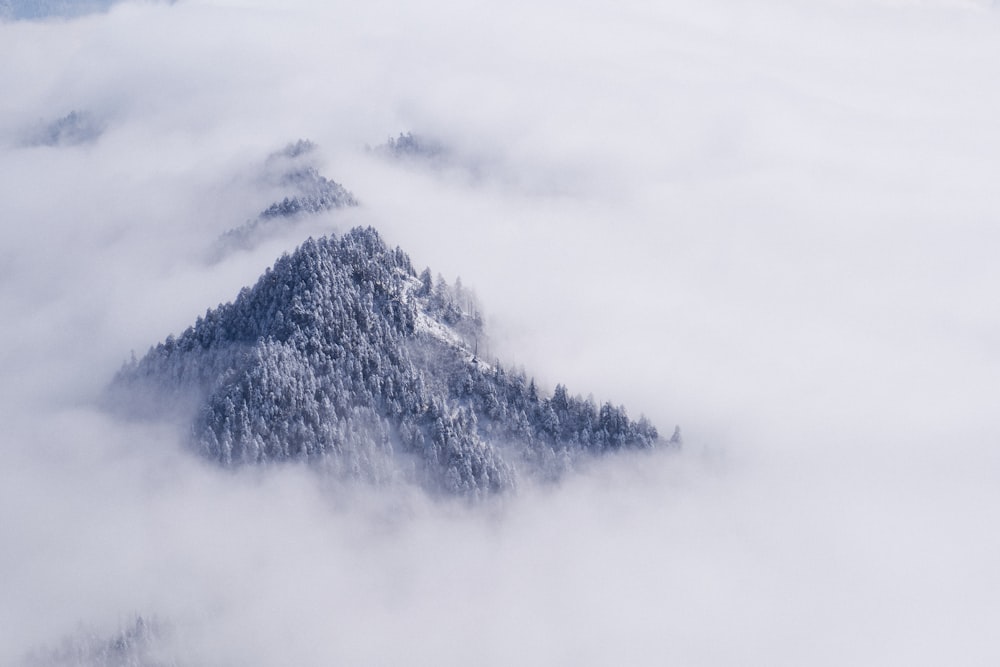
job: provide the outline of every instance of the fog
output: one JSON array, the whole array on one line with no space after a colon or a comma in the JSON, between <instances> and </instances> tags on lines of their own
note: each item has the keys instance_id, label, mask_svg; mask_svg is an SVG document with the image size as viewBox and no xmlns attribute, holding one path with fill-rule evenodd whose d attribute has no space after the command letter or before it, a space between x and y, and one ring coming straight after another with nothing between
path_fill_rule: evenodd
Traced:
<instances>
[{"instance_id":1,"label":"fog","mask_svg":"<svg viewBox=\"0 0 1000 667\"><path fill-rule=\"evenodd\" d=\"M0 665L83 630L108 637L136 614L157 615L173 628L162 650L183 665L375 664L991 665L1000 660L994 629L1000 624L1000 423L1000 310L997 305L1000 192L1000 16L990 2L841 0L572 3L326 3L304 0L91 3L98 13L0 15L0 258ZM372 224L415 262L475 289L488 314L491 354L540 380L647 415L667 436L678 423L686 436L683 451L607 458L554 485L479 504L431 500L415 489L343 488L296 466L234 472L219 470L186 451L179 427L118 420L98 409L100 394L120 365L236 293L303 239ZM314 217L215 263L206 258L219 235L255 216L276 194L262 183L267 155L299 137L317 142L322 173L351 189L363 205ZM393 162L365 149L408 130L433 138L448 150L444 160ZM85 134L58 131L74 111L88 120Z\"/></svg>"}]
</instances>

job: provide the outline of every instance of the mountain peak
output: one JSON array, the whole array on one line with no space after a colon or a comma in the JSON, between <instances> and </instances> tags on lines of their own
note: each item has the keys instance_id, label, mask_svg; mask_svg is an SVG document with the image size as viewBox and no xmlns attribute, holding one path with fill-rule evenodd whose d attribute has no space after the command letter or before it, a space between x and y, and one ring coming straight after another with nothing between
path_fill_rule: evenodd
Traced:
<instances>
[{"instance_id":1,"label":"mountain peak","mask_svg":"<svg viewBox=\"0 0 1000 667\"><path fill-rule=\"evenodd\" d=\"M306 241L294 252L283 256L250 288L244 288L234 301L211 310L180 335L154 347L142 359L123 368L111 386L116 403L145 415L179 415L190 421L193 445L205 456L227 466L302 460L350 478L382 482L403 478L443 492L480 495L512 488L521 475L555 477L583 455L625 448L649 448L659 441L656 429L645 420L629 421L624 409L571 397L560 384L551 398L540 396L533 380L477 358L479 340L484 340L481 315L474 297L461 286L415 272L409 257L400 248L390 248L371 227Z\"/></svg>"}]
</instances>

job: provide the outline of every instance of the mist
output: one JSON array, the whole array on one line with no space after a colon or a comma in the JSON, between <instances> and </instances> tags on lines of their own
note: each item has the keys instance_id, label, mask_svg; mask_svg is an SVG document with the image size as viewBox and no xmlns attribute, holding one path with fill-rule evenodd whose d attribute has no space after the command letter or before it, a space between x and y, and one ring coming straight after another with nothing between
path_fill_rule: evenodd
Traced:
<instances>
[{"instance_id":1,"label":"mist","mask_svg":"<svg viewBox=\"0 0 1000 667\"><path fill-rule=\"evenodd\" d=\"M300 0L101 2L99 13L0 20L0 313L0 448L0 664L11 664L80 630L108 636L136 614L157 615L173 628L163 651L183 665L469 664L892 665L993 665L1000 657L993 635L1000 620L1000 459L995 405L1000 375L1000 311L996 307L1000 150L1000 14L987 2L852 0L666 3L369 3L349 6ZM236 294L303 239L370 224L414 261L474 289L488 315L489 355L524 369L550 391L557 383L646 415L667 436L677 423L685 433L682 451L607 457L550 486L526 485L512 496L476 504L431 499L416 489L341 486L296 465L222 471L188 451L181 425L124 421L101 411L101 394L121 364ZM211 262L212 244L274 201L266 179L266 156L299 138L316 142L321 172L351 190L362 206L324 213ZM393 161L367 149L409 130L443 146L445 159ZM44 134L69 118L87 118L86 134Z\"/></svg>"}]
</instances>

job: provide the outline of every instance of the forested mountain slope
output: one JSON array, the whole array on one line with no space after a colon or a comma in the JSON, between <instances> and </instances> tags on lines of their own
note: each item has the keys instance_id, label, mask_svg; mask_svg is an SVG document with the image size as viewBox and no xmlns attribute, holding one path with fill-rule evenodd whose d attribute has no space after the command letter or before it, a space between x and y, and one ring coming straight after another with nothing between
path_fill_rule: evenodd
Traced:
<instances>
[{"instance_id":1,"label":"forested mountain slope","mask_svg":"<svg viewBox=\"0 0 1000 667\"><path fill-rule=\"evenodd\" d=\"M317 146L310 141L301 139L274 153L266 159L259 185L266 188L273 188L284 193L281 199L272 203L251 219L225 232L217 242L214 253L216 260L234 249L247 249L252 247L270 234L293 225L312 215L358 206L359 202L352 193L339 183L325 177L319 172L315 159Z\"/></svg>"},{"instance_id":2,"label":"forested mountain slope","mask_svg":"<svg viewBox=\"0 0 1000 667\"><path fill-rule=\"evenodd\" d=\"M345 234L308 241L276 262L252 288L244 288L234 301L211 310L178 337L172 336L120 370L108 394L118 409L149 416L178 416L191 421L192 442L202 454L227 466L303 459L347 477L381 482L400 478L420 483L435 491L479 495L513 488L520 475L556 476L580 456L627 448L650 448L660 441L656 429L644 419L631 421L623 408L572 397L561 384L550 397L541 395L533 380L475 356L483 328L475 301L459 284L452 287L426 270L418 276L404 251L387 247L375 230L356 228Z\"/></svg>"}]
</instances>

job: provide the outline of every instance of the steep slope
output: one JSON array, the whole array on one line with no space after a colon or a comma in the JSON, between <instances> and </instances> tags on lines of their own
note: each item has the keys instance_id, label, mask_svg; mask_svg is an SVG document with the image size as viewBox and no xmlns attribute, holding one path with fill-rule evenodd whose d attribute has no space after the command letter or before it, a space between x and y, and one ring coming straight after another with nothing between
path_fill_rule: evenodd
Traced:
<instances>
[{"instance_id":1,"label":"steep slope","mask_svg":"<svg viewBox=\"0 0 1000 667\"><path fill-rule=\"evenodd\" d=\"M633 423L623 409L571 397L561 385L551 397L542 397L531 379L477 359L474 352L483 330L472 299L460 287L433 280L428 269L418 278L406 253L386 246L375 230L357 228L341 236L309 240L266 271L253 288L244 288L234 302L213 309L177 338L169 337L140 360L124 367L113 382L109 395L118 408L145 415L178 415L191 421L192 442L204 455L226 466L302 459L348 477L384 481L402 477L448 493L488 493L511 488L520 474L556 476L579 456L624 448L649 448L659 441L656 429L643 419Z\"/></svg>"}]
</instances>

